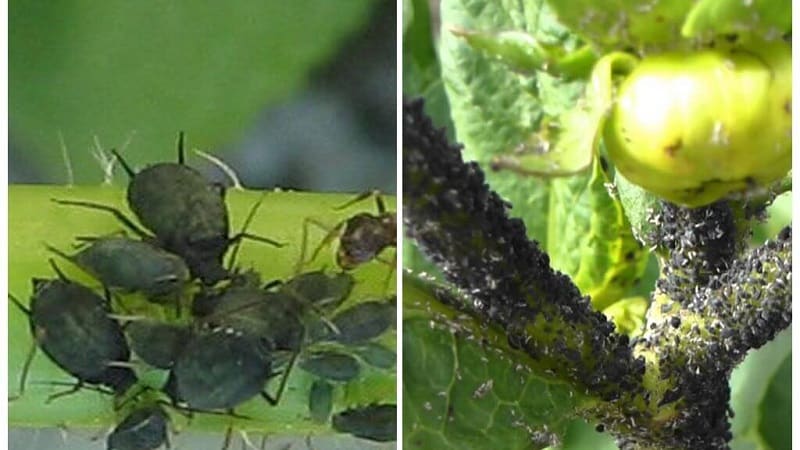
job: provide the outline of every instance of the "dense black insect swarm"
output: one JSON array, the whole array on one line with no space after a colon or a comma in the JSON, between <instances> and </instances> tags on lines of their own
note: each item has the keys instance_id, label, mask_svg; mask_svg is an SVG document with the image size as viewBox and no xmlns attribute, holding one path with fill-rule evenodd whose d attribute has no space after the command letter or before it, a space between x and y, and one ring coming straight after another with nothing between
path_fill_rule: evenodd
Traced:
<instances>
[{"instance_id":1,"label":"dense black insect swarm","mask_svg":"<svg viewBox=\"0 0 800 450\"><path fill-rule=\"evenodd\" d=\"M648 367L672 387L650 404L653 392L643 392L636 383L645 371L643 360L632 360L627 342L609 335L602 320L594 324L595 332L582 334L589 302L577 295L563 276L550 272L547 256L525 238L523 224L505 216L507 205L484 185L482 174L475 164L463 164L457 151L423 114L420 100L404 104L404 199L406 231L465 296L442 296L461 310L505 328L510 346L523 350L540 364L558 358L560 365L544 366L542 371L586 385L589 393L613 402L623 415L602 418L623 450L644 447L726 449L731 438L728 379L731 369L742 359L747 350L761 346L791 322L790 227L782 231L776 240L744 254L743 240L730 204L723 202L691 210L667 204L650 220L656 227L649 244L661 248L663 270L646 331L635 343L637 352L655 353L655 363ZM581 363L570 362L566 348L591 349L591 354L580 353ZM540 325L547 322L558 332L566 321L571 328L555 338ZM586 374L580 367L595 362L596 374ZM644 409L634 403L641 397L649 406ZM628 380L634 381L630 390L619 389ZM655 419L664 407L668 415Z\"/></svg>"},{"instance_id":2,"label":"dense black insect swarm","mask_svg":"<svg viewBox=\"0 0 800 450\"><path fill-rule=\"evenodd\" d=\"M622 393L633 396L642 391L641 378L644 371L644 361L633 358L627 341L614 332L614 325L592 308L568 277L551 269L548 256L536 244L528 239L522 221L507 216L509 205L487 187L482 172L476 163L463 163L459 148L448 144L443 131L435 129L424 113L421 100L403 103L404 223L406 232L444 272L449 281L469 294L478 303L473 312L506 329L511 344L522 349L543 365L578 383L602 398L611 399ZM565 342L574 352L549 351L547 341L552 342L565 327L582 345L574 345L573 341ZM528 334L536 321L542 319L554 324L554 332L546 336ZM575 352L581 356L581 364L574 363Z\"/></svg>"}]
</instances>

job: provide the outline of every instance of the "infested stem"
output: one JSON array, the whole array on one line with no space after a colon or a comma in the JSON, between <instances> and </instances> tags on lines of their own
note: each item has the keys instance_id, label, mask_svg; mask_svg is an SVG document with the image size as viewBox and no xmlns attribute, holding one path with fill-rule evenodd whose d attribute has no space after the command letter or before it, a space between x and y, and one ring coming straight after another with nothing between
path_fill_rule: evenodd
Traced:
<instances>
[{"instance_id":1,"label":"infested stem","mask_svg":"<svg viewBox=\"0 0 800 450\"><path fill-rule=\"evenodd\" d=\"M77 237L109 235L126 228L105 212L54 203L51 199L86 201L111 206L129 214L123 189L112 187L76 187L11 185L9 189L9 291L26 304L31 296L31 278L52 278L56 275L46 262L51 255L46 245L61 249L71 248ZM231 229L238 230L252 207L263 195L264 200L247 231L288 245L280 249L251 242L243 242L237 261L239 268L257 270L264 280L284 280L293 277L301 246L301 223L310 216L324 223L335 224L360 210L354 207L342 212L333 208L352 198L354 194L322 194L279 192L232 191L225 195L231 218ZM111 426L119 419L110 397L87 389L46 405L45 400L54 390L43 382L75 381L38 351L32 363L26 393L9 403L9 425L16 427L55 427L65 423L70 428ZM232 423L236 429L262 433L304 435L333 433L330 424L318 424L308 418L308 394L313 377L300 370L293 370L280 405L273 407L257 398L236 408L236 412L253 419L234 419L225 415L197 414L190 422L170 413L179 430L225 431ZM334 411L354 404L395 403L395 372L371 370L362 371L363 376L337 392ZM14 396L27 351L32 343L27 318L9 302L9 394ZM384 265L371 262L352 272L357 280L349 303L392 294L395 288L386 293ZM99 283L73 265L65 263L59 266L69 278L100 292ZM337 270L332 247L330 252L322 252L317 259L305 266L303 270ZM383 344L393 348L395 337L392 332L380 338ZM323 234L315 232L307 236L312 246L323 238ZM373 205L363 205L363 211L371 211ZM273 389L278 384L270 382L267 387ZM150 372L142 374L152 377L157 374Z\"/></svg>"},{"instance_id":2,"label":"infested stem","mask_svg":"<svg viewBox=\"0 0 800 450\"><path fill-rule=\"evenodd\" d=\"M776 240L746 253L736 216L725 202L694 210L665 206L652 241L662 249L662 275L650 308L646 333L632 345L592 308L569 278L552 270L548 257L536 243L527 239L523 222L507 217L508 205L487 186L478 164L462 162L459 148L450 144L423 113L421 100L404 103L403 126L404 148L404 225L407 232L457 289L465 293L467 303L457 308L485 321L505 332L510 345L526 352L535 371L568 382L575 391L606 401L597 403L588 414L606 425L623 449L727 448L729 439L729 373L749 349L760 347L791 322L790 228L785 229Z\"/></svg>"}]
</instances>

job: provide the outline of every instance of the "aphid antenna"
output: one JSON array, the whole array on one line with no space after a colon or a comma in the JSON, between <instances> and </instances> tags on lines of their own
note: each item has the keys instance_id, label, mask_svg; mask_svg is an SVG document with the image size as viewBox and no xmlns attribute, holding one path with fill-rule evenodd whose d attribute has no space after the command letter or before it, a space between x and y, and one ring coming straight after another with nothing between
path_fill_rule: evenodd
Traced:
<instances>
[{"instance_id":1,"label":"aphid antenna","mask_svg":"<svg viewBox=\"0 0 800 450\"><path fill-rule=\"evenodd\" d=\"M178 154L178 164L185 165L185 146L184 148L185 140L185 132L181 129L178 134L177 146Z\"/></svg>"},{"instance_id":2,"label":"aphid antenna","mask_svg":"<svg viewBox=\"0 0 800 450\"><path fill-rule=\"evenodd\" d=\"M66 253L46 243L44 243L45 248L52 253L70 262L74 262L74 260L73 256L69 255Z\"/></svg>"},{"instance_id":3,"label":"aphid antenna","mask_svg":"<svg viewBox=\"0 0 800 450\"><path fill-rule=\"evenodd\" d=\"M116 161L118 161L123 168L127 174L131 179L135 177L136 173L132 168L125 160L117 150L112 148L110 151L114 156Z\"/></svg>"},{"instance_id":4,"label":"aphid antenna","mask_svg":"<svg viewBox=\"0 0 800 450\"><path fill-rule=\"evenodd\" d=\"M55 260L53 258L49 258L48 261L51 266L57 274L60 279L65 282L70 282L69 278L66 277L66 276L60 269L56 264Z\"/></svg>"},{"instance_id":5,"label":"aphid antenna","mask_svg":"<svg viewBox=\"0 0 800 450\"><path fill-rule=\"evenodd\" d=\"M144 240L152 240L148 233L143 230L136 225L119 210L110 206L90 202L71 200L50 199L55 203L63 205L76 206L104 211L110 213L124 225Z\"/></svg>"},{"instance_id":6,"label":"aphid antenna","mask_svg":"<svg viewBox=\"0 0 800 450\"><path fill-rule=\"evenodd\" d=\"M22 312L28 316L30 316L31 313L29 309L23 305L21 301L15 297L12 293L8 293L8 297L11 302Z\"/></svg>"},{"instance_id":7,"label":"aphid antenna","mask_svg":"<svg viewBox=\"0 0 800 450\"><path fill-rule=\"evenodd\" d=\"M32 381L31 384L38 385L57 386L68 387L75 388L75 382L57 381ZM109 395L116 395L113 391L106 389L99 386L89 385L83 385L82 388L104 394Z\"/></svg>"},{"instance_id":8,"label":"aphid antenna","mask_svg":"<svg viewBox=\"0 0 800 450\"><path fill-rule=\"evenodd\" d=\"M198 156L208 161L222 171L231 182L234 189L240 190L244 189L234 170L232 168L219 158L201 150L197 149L191 150Z\"/></svg>"}]
</instances>

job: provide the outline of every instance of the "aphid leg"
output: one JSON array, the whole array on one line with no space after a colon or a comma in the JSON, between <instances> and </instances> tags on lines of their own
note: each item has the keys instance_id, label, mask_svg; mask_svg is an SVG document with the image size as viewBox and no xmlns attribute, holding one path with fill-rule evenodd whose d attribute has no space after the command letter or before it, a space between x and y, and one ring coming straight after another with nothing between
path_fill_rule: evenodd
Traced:
<instances>
[{"instance_id":1,"label":"aphid leg","mask_svg":"<svg viewBox=\"0 0 800 450\"><path fill-rule=\"evenodd\" d=\"M233 429L232 425L229 425L226 430L225 436L223 441L222 450L228 450L230 447L231 442L232 438Z\"/></svg>"},{"instance_id":2,"label":"aphid leg","mask_svg":"<svg viewBox=\"0 0 800 450\"><path fill-rule=\"evenodd\" d=\"M272 406L276 406L280 400L280 399L287 384L288 378L299 354L299 349L293 352L287 368L283 372L281 380L279 385L278 390L274 398L269 395L265 390L261 392L261 396Z\"/></svg>"},{"instance_id":3,"label":"aphid leg","mask_svg":"<svg viewBox=\"0 0 800 450\"><path fill-rule=\"evenodd\" d=\"M304 219L301 246L301 250L297 265L295 269L295 274L299 274L307 263L314 261L323 247L330 245L331 242L338 237L343 226L345 225L346 221L342 221L332 228L325 224L315 219L309 218ZM305 259L307 247L309 225L314 225L320 229L327 232L325 236L312 253L311 257L307 260Z\"/></svg>"},{"instance_id":4,"label":"aphid leg","mask_svg":"<svg viewBox=\"0 0 800 450\"><path fill-rule=\"evenodd\" d=\"M229 271L233 271L236 258L240 249L242 237L246 234L246 231L254 218L258 209L262 203L265 196L264 193L251 208L242 225L240 232L228 241L232 244L234 244L229 261Z\"/></svg>"},{"instance_id":5,"label":"aphid leg","mask_svg":"<svg viewBox=\"0 0 800 450\"><path fill-rule=\"evenodd\" d=\"M50 395L45 401L46 405L57 399L63 397L71 395L76 393L82 388L84 384L82 380L80 380L71 386L74 386L70 389Z\"/></svg>"},{"instance_id":6,"label":"aphid leg","mask_svg":"<svg viewBox=\"0 0 800 450\"><path fill-rule=\"evenodd\" d=\"M100 210L108 212L114 215L116 219L140 237L146 240L152 239L149 234L136 225L119 210L110 206L90 202L67 200L51 199L56 203L64 205L77 206L87 208Z\"/></svg>"},{"instance_id":7,"label":"aphid leg","mask_svg":"<svg viewBox=\"0 0 800 450\"><path fill-rule=\"evenodd\" d=\"M383 213L385 210L384 202L383 202L381 194L379 190L368 190L370 191L365 191L357 195L357 196L343 204L333 208L335 210L341 210L345 209L366 199L370 197L375 197L377 206L379 213Z\"/></svg>"},{"instance_id":8,"label":"aphid leg","mask_svg":"<svg viewBox=\"0 0 800 450\"><path fill-rule=\"evenodd\" d=\"M387 275L384 280L384 292L388 291L390 287L390 282L392 277L396 270L397 260L397 251L395 250L392 260L388 260L381 257L376 257L375 259L380 262L387 265L389 268Z\"/></svg>"},{"instance_id":9,"label":"aphid leg","mask_svg":"<svg viewBox=\"0 0 800 450\"><path fill-rule=\"evenodd\" d=\"M11 401L15 400L19 398L24 394L27 378L32 361L36 351L36 342L33 342L23 364L22 373L21 371L19 386L19 392L15 395L9 396L8 400Z\"/></svg>"}]
</instances>

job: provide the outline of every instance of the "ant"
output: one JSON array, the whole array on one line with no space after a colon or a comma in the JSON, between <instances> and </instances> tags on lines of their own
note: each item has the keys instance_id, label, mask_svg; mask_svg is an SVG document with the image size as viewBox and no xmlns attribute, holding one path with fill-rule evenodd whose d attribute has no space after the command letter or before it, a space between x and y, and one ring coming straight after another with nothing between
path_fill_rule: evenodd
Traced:
<instances>
[{"instance_id":1,"label":"ant","mask_svg":"<svg viewBox=\"0 0 800 450\"><path fill-rule=\"evenodd\" d=\"M339 211L347 208L370 197L374 197L378 214L362 212L341 221L332 228L312 218L304 219L301 253L297 268L298 274L304 264L314 260L324 246L330 245L334 239L339 238L339 245L336 251L336 264L345 271L354 269L360 265L373 260L381 261L391 267L393 273L396 262L383 259L378 255L385 249L389 247L397 248L397 219L395 211L387 211L383 198L379 190L364 192L347 202L333 209ZM328 232L313 252L309 261L305 260L309 224L312 224Z\"/></svg>"}]
</instances>

